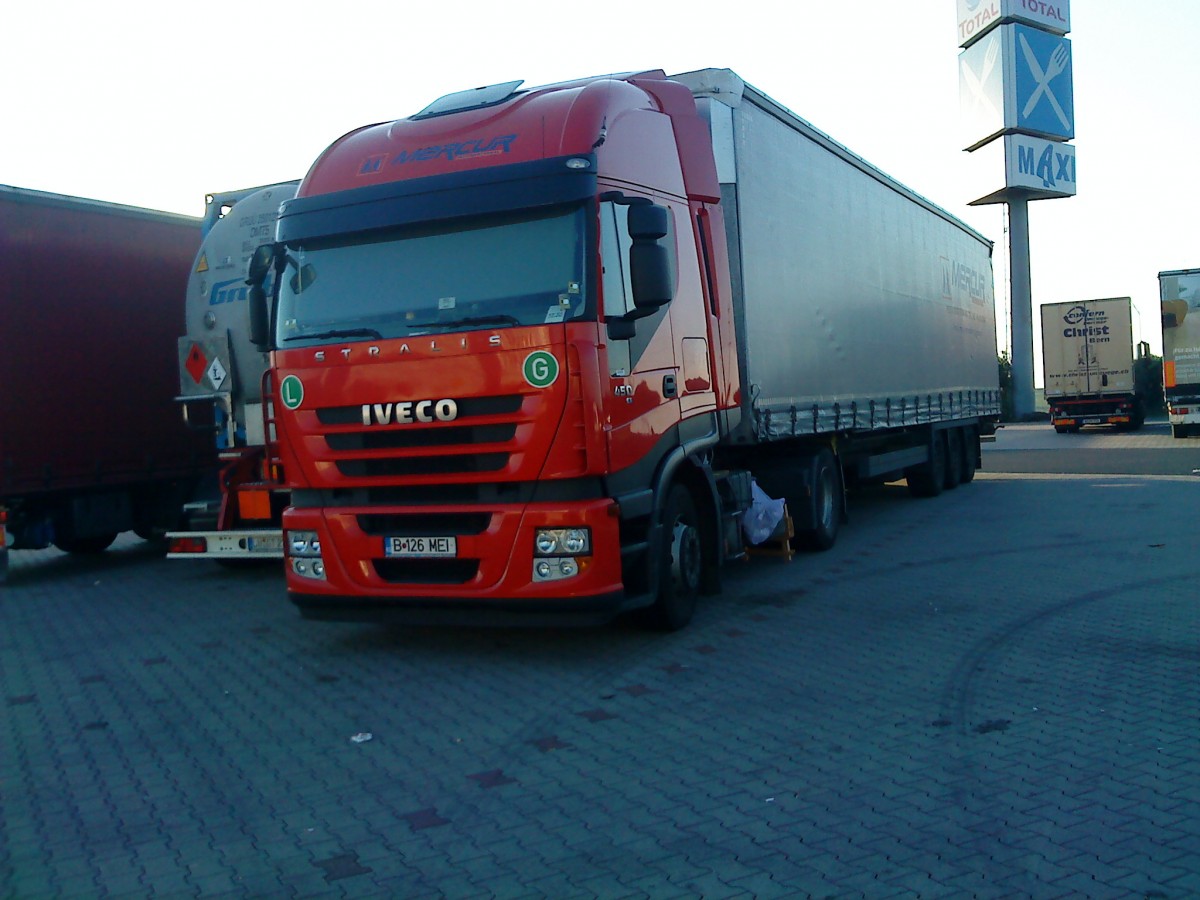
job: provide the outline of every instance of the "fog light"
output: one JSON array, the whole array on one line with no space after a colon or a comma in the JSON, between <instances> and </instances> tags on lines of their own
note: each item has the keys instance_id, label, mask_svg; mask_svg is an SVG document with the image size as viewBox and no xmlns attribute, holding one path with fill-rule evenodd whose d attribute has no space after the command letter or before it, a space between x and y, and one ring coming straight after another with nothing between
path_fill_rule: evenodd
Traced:
<instances>
[{"instance_id":1,"label":"fog light","mask_svg":"<svg viewBox=\"0 0 1200 900\"><path fill-rule=\"evenodd\" d=\"M323 562L319 559L315 560L300 558L293 558L290 560L292 572L297 576L305 579L320 580L325 580L325 571Z\"/></svg>"},{"instance_id":2,"label":"fog light","mask_svg":"<svg viewBox=\"0 0 1200 900\"><path fill-rule=\"evenodd\" d=\"M578 573L578 566L575 560L567 558L560 560L559 567L559 571L560 577L572 577Z\"/></svg>"},{"instance_id":3,"label":"fog light","mask_svg":"<svg viewBox=\"0 0 1200 900\"><path fill-rule=\"evenodd\" d=\"M539 580L547 580L551 578L553 571L551 565L545 561L540 561L535 566L535 578Z\"/></svg>"}]
</instances>

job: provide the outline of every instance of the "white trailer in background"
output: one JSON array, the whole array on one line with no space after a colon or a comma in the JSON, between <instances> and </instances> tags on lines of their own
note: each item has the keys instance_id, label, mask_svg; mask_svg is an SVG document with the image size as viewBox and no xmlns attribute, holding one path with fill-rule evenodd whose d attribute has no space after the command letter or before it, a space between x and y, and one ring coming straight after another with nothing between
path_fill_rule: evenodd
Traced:
<instances>
[{"instance_id":1,"label":"white trailer in background","mask_svg":"<svg viewBox=\"0 0 1200 900\"><path fill-rule=\"evenodd\" d=\"M1041 307L1045 395L1054 429L1060 433L1077 431L1084 425L1111 425L1120 430L1136 430L1144 424L1145 410L1137 391L1133 356L1131 298L1123 297L1046 304Z\"/></svg>"},{"instance_id":2,"label":"white trailer in background","mask_svg":"<svg viewBox=\"0 0 1200 900\"><path fill-rule=\"evenodd\" d=\"M1200 434L1200 268L1159 272L1163 343L1163 386L1172 433L1177 439Z\"/></svg>"}]
</instances>

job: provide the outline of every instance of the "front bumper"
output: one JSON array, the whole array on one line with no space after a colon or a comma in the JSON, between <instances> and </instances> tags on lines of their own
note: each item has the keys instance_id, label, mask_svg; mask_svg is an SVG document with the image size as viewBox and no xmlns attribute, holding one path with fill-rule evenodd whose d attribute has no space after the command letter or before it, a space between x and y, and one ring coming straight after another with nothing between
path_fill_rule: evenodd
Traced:
<instances>
[{"instance_id":1,"label":"front bumper","mask_svg":"<svg viewBox=\"0 0 1200 900\"><path fill-rule=\"evenodd\" d=\"M287 589L306 617L349 620L392 618L397 611L452 610L467 617L493 612L525 615L561 612L611 616L624 602L617 507L611 500L600 499L560 504L541 503L501 505L487 509L464 506L427 507L289 508L284 515ZM592 542L587 556L569 557L578 563L578 572L568 577L538 580L534 576L534 562L542 560L534 551L534 532L548 528L587 528ZM455 549L449 558L395 558L385 550L392 535L454 538ZM288 535L305 532L316 537L319 548L320 570L312 565L317 558L310 550L294 556Z\"/></svg>"},{"instance_id":2,"label":"front bumper","mask_svg":"<svg viewBox=\"0 0 1200 900\"><path fill-rule=\"evenodd\" d=\"M421 626L556 627L582 627L607 624L625 609L641 604L628 602L624 591L586 597L546 597L533 600L479 600L438 597L413 597L365 600L361 597L306 594L289 590L288 595L305 619L338 622L364 622Z\"/></svg>"}]
</instances>

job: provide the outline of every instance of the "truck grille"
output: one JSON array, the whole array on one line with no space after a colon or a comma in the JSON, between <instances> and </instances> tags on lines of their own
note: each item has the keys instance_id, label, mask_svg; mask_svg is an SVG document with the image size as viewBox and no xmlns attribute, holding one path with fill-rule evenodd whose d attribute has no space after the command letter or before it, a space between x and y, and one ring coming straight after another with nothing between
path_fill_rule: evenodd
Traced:
<instances>
[{"instance_id":1,"label":"truck grille","mask_svg":"<svg viewBox=\"0 0 1200 900\"><path fill-rule=\"evenodd\" d=\"M492 519L491 513L465 513L380 514L362 514L357 517L358 526L364 533L374 536L389 536L404 537L430 535L479 535L488 529Z\"/></svg>"},{"instance_id":2,"label":"truck grille","mask_svg":"<svg viewBox=\"0 0 1200 900\"><path fill-rule=\"evenodd\" d=\"M509 466L518 435L524 397L517 394L457 400L458 418L452 423L412 423L396 426L363 426L363 406L324 407L315 411L328 452L326 460L334 465L338 474L345 479L382 481L435 476L453 478L461 475L468 481L477 480L471 476L503 472Z\"/></svg>"},{"instance_id":3,"label":"truck grille","mask_svg":"<svg viewBox=\"0 0 1200 900\"><path fill-rule=\"evenodd\" d=\"M336 463L339 472L346 477L361 478L383 478L426 475L450 475L494 472L502 470L508 464L509 454L505 453L458 455L432 457L342 461Z\"/></svg>"},{"instance_id":4,"label":"truck grille","mask_svg":"<svg viewBox=\"0 0 1200 900\"><path fill-rule=\"evenodd\" d=\"M378 577L390 583L398 583L440 585L464 584L472 580L479 571L479 559L456 558L458 559L376 559L371 561Z\"/></svg>"}]
</instances>

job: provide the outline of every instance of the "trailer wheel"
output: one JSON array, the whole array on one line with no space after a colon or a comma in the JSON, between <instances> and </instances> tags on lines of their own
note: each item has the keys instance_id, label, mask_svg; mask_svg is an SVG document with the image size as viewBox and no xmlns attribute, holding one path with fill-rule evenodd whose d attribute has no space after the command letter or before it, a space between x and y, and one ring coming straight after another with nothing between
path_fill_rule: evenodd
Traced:
<instances>
[{"instance_id":1,"label":"trailer wheel","mask_svg":"<svg viewBox=\"0 0 1200 900\"><path fill-rule=\"evenodd\" d=\"M663 541L659 559L660 563L658 594L653 610L653 624L661 630L674 631L687 625L694 613L703 571L703 553L698 518L694 501L688 489L682 484L675 484L670 488L662 520Z\"/></svg>"},{"instance_id":2,"label":"trailer wheel","mask_svg":"<svg viewBox=\"0 0 1200 900\"><path fill-rule=\"evenodd\" d=\"M804 534L807 545L816 551L824 551L834 547L840 527L842 507L841 480L837 463L831 451L823 448L812 461L811 519L815 526Z\"/></svg>"},{"instance_id":3,"label":"trailer wheel","mask_svg":"<svg viewBox=\"0 0 1200 900\"><path fill-rule=\"evenodd\" d=\"M906 477L910 493L919 497L933 497L939 495L944 488L946 480L946 443L939 432L931 430L929 438L929 459L925 462L906 470Z\"/></svg>"},{"instance_id":4,"label":"trailer wheel","mask_svg":"<svg viewBox=\"0 0 1200 900\"><path fill-rule=\"evenodd\" d=\"M963 480L963 441L960 429L951 427L943 432L946 449L945 481L944 485L947 490L956 488Z\"/></svg>"},{"instance_id":5,"label":"trailer wheel","mask_svg":"<svg viewBox=\"0 0 1200 900\"><path fill-rule=\"evenodd\" d=\"M978 467L979 441L976 429L972 427L965 427L961 429L962 439L962 476L961 483L966 484L973 481Z\"/></svg>"}]
</instances>

